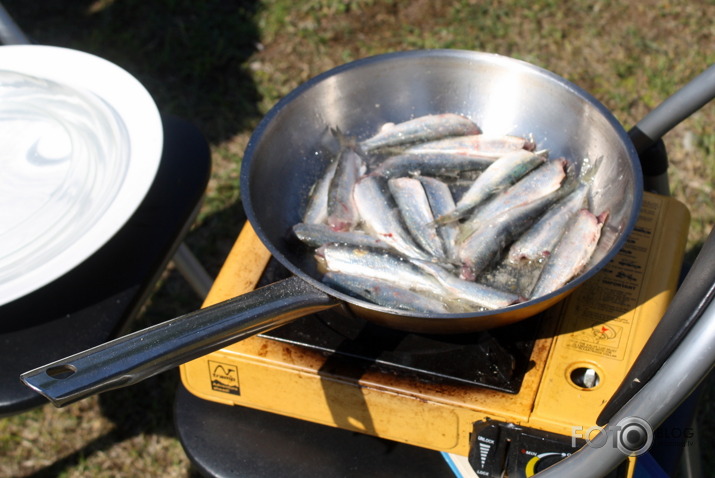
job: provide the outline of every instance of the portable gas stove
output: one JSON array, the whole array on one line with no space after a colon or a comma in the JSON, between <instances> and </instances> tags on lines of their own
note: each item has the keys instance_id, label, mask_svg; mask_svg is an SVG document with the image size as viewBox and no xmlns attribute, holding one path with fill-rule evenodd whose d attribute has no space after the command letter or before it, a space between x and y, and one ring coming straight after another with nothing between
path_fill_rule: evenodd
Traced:
<instances>
[{"instance_id":1,"label":"portable gas stove","mask_svg":"<svg viewBox=\"0 0 715 478\"><path fill-rule=\"evenodd\" d=\"M499 476L508 469L511 476L529 476L580 447L603 407L612 396L662 316L676 290L689 222L688 208L672 198L645 193L639 220L625 247L604 269L556 306L539 315L516 324L479 333L439 336L408 333L385 329L335 311L322 312L234 344L181 366L182 383L193 395L215 402L248 407L465 457L478 476ZM247 223L205 301L208 306L287 276L288 272L273 259Z\"/></svg>"}]
</instances>

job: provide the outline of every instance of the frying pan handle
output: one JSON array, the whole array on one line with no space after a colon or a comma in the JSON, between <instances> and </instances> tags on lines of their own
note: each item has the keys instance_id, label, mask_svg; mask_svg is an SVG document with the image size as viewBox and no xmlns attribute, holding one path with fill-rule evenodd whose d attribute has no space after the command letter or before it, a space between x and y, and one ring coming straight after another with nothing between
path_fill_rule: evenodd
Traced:
<instances>
[{"instance_id":1,"label":"frying pan handle","mask_svg":"<svg viewBox=\"0 0 715 478\"><path fill-rule=\"evenodd\" d=\"M640 121L629 131L629 135L638 153L641 154L654 145L666 133L686 118L691 115L715 97L715 64L711 66L675 93L669 97Z\"/></svg>"},{"instance_id":2,"label":"frying pan handle","mask_svg":"<svg viewBox=\"0 0 715 478\"><path fill-rule=\"evenodd\" d=\"M338 305L339 301L317 289L298 277L291 277L240 296L127 335L85 351L24 373L20 377L25 384L51 401L55 406L60 407L98 393L128 386L245 338L274 328L306 315Z\"/></svg>"}]
</instances>

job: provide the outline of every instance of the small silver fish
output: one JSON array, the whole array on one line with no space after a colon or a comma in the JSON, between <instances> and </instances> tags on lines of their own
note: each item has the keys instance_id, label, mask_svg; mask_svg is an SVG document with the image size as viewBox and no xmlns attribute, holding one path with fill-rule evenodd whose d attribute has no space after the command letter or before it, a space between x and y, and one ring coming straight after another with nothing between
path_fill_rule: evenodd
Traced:
<instances>
[{"instance_id":1,"label":"small silver fish","mask_svg":"<svg viewBox=\"0 0 715 478\"><path fill-rule=\"evenodd\" d=\"M386 249L391 248L387 243L364 232L356 230L350 231L335 231L326 224L316 224L298 223L293 226L293 232L298 239L305 244L312 247L318 247L328 243L338 243L360 247L369 247Z\"/></svg>"},{"instance_id":2,"label":"small silver fish","mask_svg":"<svg viewBox=\"0 0 715 478\"><path fill-rule=\"evenodd\" d=\"M388 178L403 176L414 174L434 176L447 175L454 176L460 172L484 170L492 164L493 160L457 154L439 153L434 153L429 155L403 154L389 157L380 163L371 173Z\"/></svg>"},{"instance_id":3,"label":"small silver fish","mask_svg":"<svg viewBox=\"0 0 715 478\"><path fill-rule=\"evenodd\" d=\"M448 154L459 155L493 161L508 153L522 149L532 151L536 148L534 142L524 137L504 135L475 134L442 139L419 144L405 149L406 154Z\"/></svg>"},{"instance_id":4,"label":"small silver fish","mask_svg":"<svg viewBox=\"0 0 715 478\"><path fill-rule=\"evenodd\" d=\"M468 304L472 307L490 310L494 310L504 308L524 301L524 298L510 292L500 290L472 281L462 279L456 276L451 272L436 264L424 261L412 260L416 265L433 276L445 287L448 299L458 301L464 304Z\"/></svg>"},{"instance_id":5,"label":"small silver fish","mask_svg":"<svg viewBox=\"0 0 715 478\"><path fill-rule=\"evenodd\" d=\"M445 248L434 224L434 217L422 183L417 179L406 177L389 179L388 186L396 203L407 228L415 242L421 246L424 250L438 260L446 260Z\"/></svg>"},{"instance_id":6,"label":"small silver fish","mask_svg":"<svg viewBox=\"0 0 715 478\"><path fill-rule=\"evenodd\" d=\"M303 222L309 224L317 224L325 222L328 216L328 192L337 167L337 161L334 160L330 162L322 176L318 179L311 189L308 202L303 217Z\"/></svg>"},{"instance_id":7,"label":"small silver fish","mask_svg":"<svg viewBox=\"0 0 715 478\"><path fill-rule=\"evenodd\" d=\"M476 134L481 132L478 126L471 120L465 116L451 113L426 115L396 124L392 123L385 124L377 134L359 143L361 150L367 153L381 148L398 146L415 142L433 140L450 136Z\"/></svg>"},{"instance_id":8,"label":"small silver fish","mask_svg":"<svg viewBox=\"0 0 715 478\"><path fill-rule=\"evenodd\" d=\"M537 298L557 290L582 272L588 263L599 241L602 228L609 214L605 212L597 216L585 208L579 210L573 220L568 224L567 229L550 256L531 294L531 298Z\"/></svg>"},{"instance_id":9,"label":"small silver fish","mask_svg":"<svg viewBox=\"0 0 715 478\"><path fill-rule=\"evenodd\" d=\"M353 187L361 175L365 167L362 159L352 146L344 146L335 161L337 165L328 190L328 215L326 220L329 226L337 231L346 231L351 229L358 220L358 215L353 198Z\"/></svg>"},{"instance_id":10,"label":"small silver fish","mask_svg":"<svg viewBox=\"0 0 715 478\"><path fill-rule=\"evenodd\" d=\"M379 178L374 176L363 176L355 185L353 191L354 200L362 222L362 226L367 232L385 242L401 253L413 257L429 260L429 255L418 247L403 226L399 213L392 205L383 189Z\"/></svg>"},{"instance_id":11,"label":"small silver fish","mask_svg":"<svg viewBox=\"0 0 715 478\"><path fill-rule=\"evenodd\" d=\"M315 255L320 265L324 267L327 272L336 272L372 278L385 281L400 286L407 286L412 290L439 294L441 287L434 278L428 275L415 265L399 255L386 251L335 244L327 244L318 248Z\"/></svg>"},{"instance_id":12,"label":"small silver fish","mask_svg":"<svg viewBox=\"0 0 715 478\"><path fill-rule=\"evenodd\" d=\"M515 182L537 166L545 162L547 155L543 152L536 153L524 150L519 150L502 156L489 166L474 182L467 192L461 197L453 211L436 219L439 224L457 220L467 214L475 207L494 194Z\"/></svg>"},{"instance_id":13,"label":"small silver fish","mask_svg":"<svg viewBox=\"0 0 715 478\"><path fill-rule=\"evenodd\" d=\"M417 179L422 183L434 217L438 217L454 209L455 205L452 194L448 185L442 181L431 177L421 176ZM449 261L454 261L456 258L456 240L459 230L459 226L457 222L453 222L446 224L437 226L437 230L443 242L446 256Z\"/></svg>"},{"instance_id":14,"label":"small silver fish","mask_svg":"<svg viewBox=\"0 0 715 478\"><path fill-rule=\"evenodd\" d=\"M334 289L343 291L349 294L376 304L393 309L422 312L423 313L449 313L448 307L437 297L423 292L415 292L405 287L374 278L334 272L328 272L323 277L323 282Z\"/></svg>"}]
</instances>

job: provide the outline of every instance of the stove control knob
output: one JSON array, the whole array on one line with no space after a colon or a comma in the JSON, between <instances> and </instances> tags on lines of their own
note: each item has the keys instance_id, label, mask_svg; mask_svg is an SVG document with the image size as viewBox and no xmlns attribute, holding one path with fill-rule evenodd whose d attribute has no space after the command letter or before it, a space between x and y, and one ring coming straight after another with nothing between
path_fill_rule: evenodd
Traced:
<instances>
[{"instance_id":1,"label":"stove control knob","mask_svg":"<svg viewBox=\"0 0 715 478\"><path fill-rule=\"evenodd\" d=\"M533 475L542 471L553 465L569 455L568 453L554 452L545 452L532 457L527 463L525 468L524 473L527 478L533 476Z\"/></svg>"}]
</instances>

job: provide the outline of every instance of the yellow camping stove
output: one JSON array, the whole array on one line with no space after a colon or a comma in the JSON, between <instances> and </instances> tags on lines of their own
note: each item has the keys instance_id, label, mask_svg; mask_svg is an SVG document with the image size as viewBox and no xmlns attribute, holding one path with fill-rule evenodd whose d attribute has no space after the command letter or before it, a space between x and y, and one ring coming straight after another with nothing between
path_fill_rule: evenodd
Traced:
<instances>
[{"instance_id":1,"label":"yellow camping stove","mask_svg":"<svg viewBox=\"0 0 715 478\"><path fill-rule=\"evenodd\" d=\"M477 476L500 476L505 466L513 470L509 476L531 476L543 464L572 452L574 439L579 444L630 368L675 293L689 224L688 208L671 198L645 193L639 221L623 249L610 264L556 306L539 315L516 324L484 332L454 336L426 336L389 330L331 311L318 313L261 335L246 339L180 367L184 387L200 398L230 405L241 405L469 458ZM289 274L273 259L247 223L207 297L206 305L225 300Z\"/></svg>"}]
</instances>

